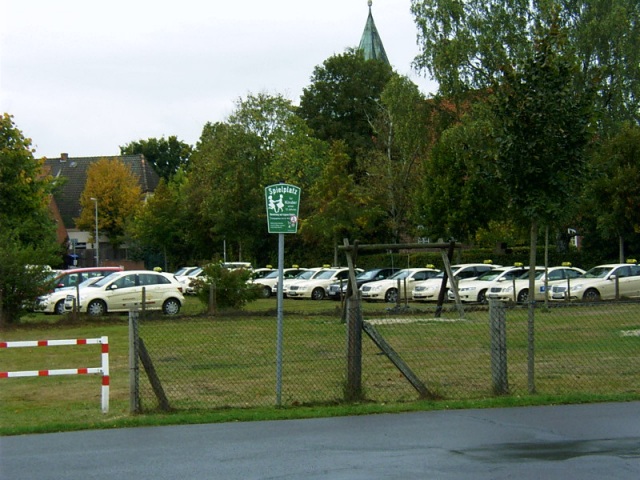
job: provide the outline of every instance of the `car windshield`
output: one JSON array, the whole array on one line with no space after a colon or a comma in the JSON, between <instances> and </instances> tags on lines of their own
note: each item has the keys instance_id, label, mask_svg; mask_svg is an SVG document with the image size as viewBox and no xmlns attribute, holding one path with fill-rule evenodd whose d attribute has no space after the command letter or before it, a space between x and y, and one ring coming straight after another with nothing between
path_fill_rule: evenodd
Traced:
<instances>
[{"instance_id":1,"label":"car windshield","mask_svg":"<svg viewBox=\"0 0 640 480\"><path fill-rule=\"evenodd\" d=\"M337 270L322 270L324 271L319 271L317 275L312 278L314 279L330 279L336 274Z\"/></svg>"},{"instance_id":2,"label":"car windshield","mask_svg":"<svg viewBox=\"0 0 640 480\"><path fill-rule=\"evenodd\" d=\"M541 280L544 275L545 271L543 270L536 270L535 277L536 280ZM527 271L518 276L517 279L522 280L527 280L529 277L529 271Z\"/></svg>"},{"instance_id":3,"label":"car windshield","mask_svg":"<svg viewBox=\"0 0 640 480\"><path fill-rule=\"evenodd\" d=\"M279 272L278 270L273 270L275 271L270 272L262 278L266 279L277 278L278 278Z\"/></svg>"},{"instance_id":4,"label":"car windshield","mask_svg":"<svg viewBox=\"0 0 640 480\"><path fill-rule=\"evenodd\" d=\"M297 279L310 279L315 274L319 272L317 271L312 270L309 270L302 272L294 278Z\"/></svg>"},{"instance_id":5,"label":"car windshield","mask_svg":"<svg viewBox=\"0 0 640 480\"><path fill-rule=\"evenodd\" d=\"M196 269L198 267L183 267L174 273L174 275L178 276L187 275L192 271Z\"/></svg>"},{"instance_id":6,"label":"car windshield","mask_svg":"<svg viewBox=\"0 0 640 480\"><path fill-rule=\"evenodd\" d=\"M91 287L101 287L105 285L111 281L112 280L122 275L124 273L122 272L116 272L111 274L110 274L103 277L103 278L96 282L90 285L87 286Z\"/></svg>"},{"instance_id":7,"label":"car windshield","mask_svg":"<svg viewBox=\"0 0 640 480\"><path fill-rule=\"evenodd\" d=\"M390 277L388 279L392 280L404 279L410 276L413 272L413 271L406 269L405 270L401 270Z\"/></svg>"},{"instance_id":8,"label":"car windshield","mask_svg":"<svg viewBox=\"0 0 640 480\"><path fill-rule=\"evenodd\" d=\"M614 269L611 267L593 267L593 268L586 272L583 276L583 278L604 278Z\"/></svg>"},{"instance_id":9,"label":"car windshield","mask_svg":"<svg viewBox=\"0 0 640 480\"><path fill-rule=\"evenodd\" d=\"M507 271L503 270L490 270L478 276L476 280L483 281L491 281L495 280Z\"/></svg>"},{"instance_id":10,"label":"car windshield","mask_svg":"<svg viewBox=\"0 0 640 480\"><path fill-rule=\"evenodd\" d=\"M356 274L356 279L359 280L371 280L377 277L380 271L381 270L370 270L359 273L357 276Z\"/></svg>"}]
</instances>

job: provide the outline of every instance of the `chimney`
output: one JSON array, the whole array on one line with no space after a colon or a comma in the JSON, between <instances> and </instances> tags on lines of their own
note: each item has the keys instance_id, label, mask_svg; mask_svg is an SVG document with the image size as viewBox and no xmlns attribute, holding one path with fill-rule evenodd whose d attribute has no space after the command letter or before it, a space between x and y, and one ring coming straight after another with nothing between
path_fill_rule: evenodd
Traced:
<instances>
[{"instance_id":1,"label":"chimney","mask_svg":"<svg viewBox=\"0 0 640 480\"><path fill-rule=\"evenodd\" d=\"M61 153L60 158L60 162L63 163L67 162L68 158L68 153Z\"/></svg>"}]
</instances>

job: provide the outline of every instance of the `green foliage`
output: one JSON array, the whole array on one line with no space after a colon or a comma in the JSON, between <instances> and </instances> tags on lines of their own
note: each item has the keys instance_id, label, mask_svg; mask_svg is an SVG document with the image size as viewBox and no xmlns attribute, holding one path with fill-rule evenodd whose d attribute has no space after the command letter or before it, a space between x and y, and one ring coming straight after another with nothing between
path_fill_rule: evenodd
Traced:
<instances>
[{"instance_id":1,"label":"green foliage","mask_svg":"<svg viewBox=\"0 0 640 480\"><path fill-rule=\"evenodd\" d=\"M46 287L44 283L48 273L42 266L59 264L59 247L56 242L56 228L48 209L49 196L51 187L50 178L43 175L41 161L34 158L30 142L14 124L12 115L4 114L0 119L0 327L4 322L16 324Z\"/></svg>"},{"instance_id":2,"label":"green foliage","mask_svg":"<svg viewBox=\"0 0 640 480\"><path fill-rule=\"evenodd\" d=\"M640 204L640 126L628 123L614 136L603 141L595 151L590 167L590 180L585 189L583 200L583 216L593 218L595 222L595 230L590 234L598 234L615 244L620 237L630 239L640 234L640 212L638 208ZM620 256L625 256L620 251Z\"/></svg>"},{"instance_id":3,"label":"green foliage","mask_svg":"<svg viewBox=\"0 0 640 480\"><path fill-rule=\"evenodd\" d=\"M180 171L167 182L163 178L151 197L141 206L127 232L138 244L143 245L152 252L163 252L166 265L182 265L190 263L192 250L191 233L191 218L189 206L187 200L188 180L184 172Z\"/></svg>"},{"instance_id":4,"label":"green foliage","mask_svg":"<svg viewBox=\"0 0 640 480\"><path fill-rule=\"evenodd\" d=\"M248 303L262 297L262 288L249 282L251 278L251 271L244 269L236 269L230 270L223 267L220 262L215 262L203 267L204 274L193 281L197 293L198 299L206 305L209 305L210 291L210 286L213 285L215 289L215 299L216 307L220 309L240 309Z\"/></svg>"},{"instance_id":5,"label":"green foliage","mask_svg":"<svg viewBox=\"0 0 640 480\"><path fill-rule=\"evenodd\" d=\"M513 218L523 220L526 225L532 220L541 221L548 225L561 220L565 214L568 205L577 200L584 176L585 164L585 149L590 138L591 98L588 91L581 82L574 56L563 50L563 35L555 24L539 33L536 39L534 55L520 68L507 68L502 80L495 88L495 99L493 103L496 177L508 194L507 205Z\"/></svg>"},{"instance_id":6,"label":"green foliage","mask_svg":"<svg viewBox=\"0 0 640 480\"><path fill-rule=\"evenodd\" d=\"M193 148L189 145L181 141L175 136L171 136L166 139L163 137L159 138L152 138L131 142L119 148L122 155L131 154L143 154L154 170L161 178L168 180L180 170L188 167L189 161Z\"/></svg>"},{"instance_id":7,"label":"green foliage","mask_svg":"<svg viewBox=\"0 0 640 480\"><path fill-rule=\"evenodd\" d=\"M307 123L317 138L329 142L340 140L347 145L347 153L350 159L349 172L353 173L358 153L371 149L373 132L370 121L378 115L377 102L392 73L391 67L386 62L375 60L366 60L360 51L349 50L343 54L330 57L321 66L315 67L311 80L312 84L304 89L300 101L299 114Z\"/></svg>"},{"instance_id":8,"label":"green foliage","mask_svg":"<svg viewBox=\"0 0 640 480\"><path fill-rule=\"evenodd\" d=\"M527 0L412 0L411 8L418 31L418 42L422 51L415 61L416 68L428 72L439 84L442 95L456 97L470 90L490 88L501 76L504 66L523 66L534 53L536 30L548 27L557 20L568 33L569 45L576 54L583 76L597 81L596 109L601 115L601 126L606 130L622 120L639 119L640 102L640 3L635 0L588 0L531 2Z\"/></svg>"}]
</instances>

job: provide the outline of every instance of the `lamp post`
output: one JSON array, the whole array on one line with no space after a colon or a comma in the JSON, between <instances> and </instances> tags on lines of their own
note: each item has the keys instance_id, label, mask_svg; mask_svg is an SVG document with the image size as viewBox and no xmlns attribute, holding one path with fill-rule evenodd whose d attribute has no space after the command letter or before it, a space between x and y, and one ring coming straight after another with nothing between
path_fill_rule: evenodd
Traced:
<instances>
[{"instance_id":1,"label":"lamp post","mask_svg":"<svg viewBox=\"0 0 640 480\"><path fill-rule=\"evenodd\" d=\"M95 257L96 261L96 266L99 266L99 241L98 218L98 202L97 198L91 197L91 200L94 201L95 205L95 235L96 253Z\"/></svg>"}]
</instances>

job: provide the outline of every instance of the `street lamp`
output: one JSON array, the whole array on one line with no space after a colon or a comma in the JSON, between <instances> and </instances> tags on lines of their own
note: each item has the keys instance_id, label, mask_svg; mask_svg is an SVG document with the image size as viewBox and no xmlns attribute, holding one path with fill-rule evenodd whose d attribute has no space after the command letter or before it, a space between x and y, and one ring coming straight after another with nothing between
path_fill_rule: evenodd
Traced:
<instances>
[{"instance_id":1,"label":"street lamp","mask_svg":"<svg viewBox=\"0 0 640 480\"><path fill-rule=\"evenodd\" d=\"M97 198L91 197L91 200L94 201L95 205L95 233L96 253L95 257L96 261L96 266L99 266L99 241L98 218L98 202Z\"/></svg>"}]
</instances>

